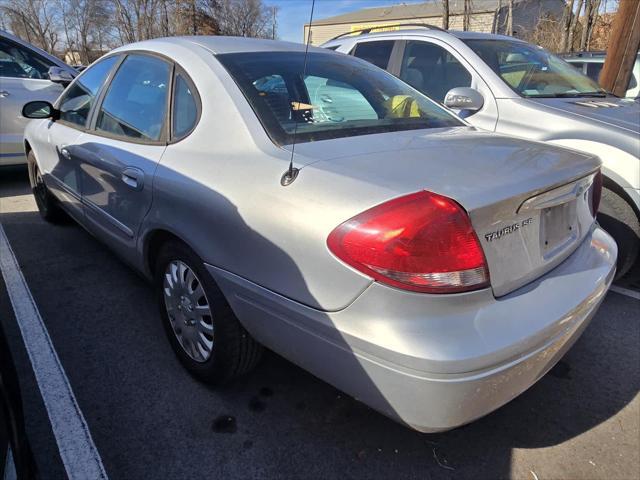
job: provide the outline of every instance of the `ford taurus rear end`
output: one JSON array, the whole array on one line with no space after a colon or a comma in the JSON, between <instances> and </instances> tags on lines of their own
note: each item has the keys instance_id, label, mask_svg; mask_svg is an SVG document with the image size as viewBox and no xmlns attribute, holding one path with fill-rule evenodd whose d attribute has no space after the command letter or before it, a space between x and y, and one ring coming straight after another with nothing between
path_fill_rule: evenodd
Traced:
<instances>
[{"instance_id":1,"label":"ford taurus rear end","mask_svg":"<svg viewBox=\"0 0 640 480\"><path fill-rule=\"evenodd\" d=\"M104 67L100 98L115 98L128 89L147 92L149 101L173 101L171 109L155 108L122 120L118 111L83 112L93 121L62 156L56 147L71 138L58 106L40 105L26 133L34 192L43 218L53 221L56 211L63 209L154 281L160 315L172 348L185 368L204 381L219 384L252 369L264 345L391 418L424 432L451 429L487 414L524 391L549 370L584 331L606 293L615 270L616 244L595 222L601 188L600 159L574 151L478 131L398 79L365 62L341 54L288 43L218 37L155 39L119 49L80 75L77 85ZM79 161L82 189L72 201L63 173L76 168ZM175 85L174 95L167 95L167 85Z\"/></svg>"}]
</instances>

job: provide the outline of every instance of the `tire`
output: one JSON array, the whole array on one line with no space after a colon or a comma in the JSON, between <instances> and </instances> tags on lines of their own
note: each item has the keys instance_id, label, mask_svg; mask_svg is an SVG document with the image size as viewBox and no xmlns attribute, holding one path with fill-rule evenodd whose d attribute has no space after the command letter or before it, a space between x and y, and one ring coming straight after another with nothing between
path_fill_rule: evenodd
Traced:
<instances>
[{"instance_id":1,"label":"tire","mask_svg":"<svg viewBox=\"0 0 640 480\"><path fill-rule=\"evenodd\" d=\"M256 342L239 322L218 286L205 268L204 263L189 247L179 241L169 241L162 246L157 257L155 269L155 286L158 305L167 336L175 354L186 369L197 378L207 383L218 385L223 384L251 370L259 362L262 352L262 346ZM204 310L203 304L209 306L210 315L199 316ZM186 280L180 288L180 276ZM181 264L189 270L181 272ZM203 296L200 296L199 286L202 286ZM165 293L166 289L170 292L168 297ZM210 347L207 358L206 351Z\"/></svg>"},{"instance_id":2,"label":"tire","mask_svg":"<svg viewBox=\"0 0 640 480\"><path fill-rule=\"evenodd\" d=\"M56 224L61 223L67 220L67 216L60 205L58 201L48 189L42 177L33 151L30 151L27 157L29 169L29 175L31 188L41 217L47 222Z\"/></svg>"},{"instance_id":3,"label":"tire","mask_svg":"<svg viewBox=\"0 0 640 480\"><path fill-rule=\"evenodd\" d=\"M605 187L602 190L602 195L598 217L599 224L614 238L618 246L617 270L615 279L618 279L625 275L634 264L638 256L640 248L640 223L634 210L626 200L615 192Z\"/></svg>"}]
</instances>

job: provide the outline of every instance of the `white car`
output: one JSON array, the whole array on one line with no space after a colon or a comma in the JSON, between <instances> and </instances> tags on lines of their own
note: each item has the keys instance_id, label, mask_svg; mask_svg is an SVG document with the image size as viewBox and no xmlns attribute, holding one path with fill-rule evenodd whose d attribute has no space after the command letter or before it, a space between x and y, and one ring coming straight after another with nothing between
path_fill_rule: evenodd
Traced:
<instances>
[{"instance_id":1,"label":"white car","mask_svg":"<svg viewBox=\"0 0 640 480\"><path fill-rule=\"evenodd\" d=\"M349 34L325 43L324 47L365 59L397 76L423 93L453 109L473 125L483 129L571 148L599 156L603 162L604 187L598 220L619 245L618 276L624 275L634 263L640 249L640 103L607 94L599 85L558 57L543 49L512 37L482 33L449 31L426 25L420 28L373 33Z\"/></svg>"},{"instance_id":2,"label":"white car","mask_svg":"<svg viewBox=\"0 0 640 480\"><path fill-rule=\"evenodd\" d=\"M0 166L22 164L26 163L23 141L23 132L28 120L21 116L21 109L27 101L38 100L54 102L76 75L76 71L60 60L8 33L0 30Z\"/></svg>"}]
</instances>

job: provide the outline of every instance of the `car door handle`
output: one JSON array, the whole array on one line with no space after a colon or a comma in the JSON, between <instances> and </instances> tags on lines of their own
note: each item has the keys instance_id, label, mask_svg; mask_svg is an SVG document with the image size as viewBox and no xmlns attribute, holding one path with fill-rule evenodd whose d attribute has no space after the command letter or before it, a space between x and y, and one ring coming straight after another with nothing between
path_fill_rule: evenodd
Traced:
<instances>
[{"instance_id":1,"label":"car door handle","mask_svg":"<svg viewBox=\"0 0 640 480\"><path fill-rule=\"evenodd\" d=\"M135 190L142 190L144 185L144 173L139 169L131 167L126 167L122 172L121 181Z\"/></svg>"},{"instance_id":2,"label":"car door handle","mask_svg":"<svg viewBox=\"0 0 640 480\"><path fill-rule=\"evenodd\" d=\"M0 98L4 98L10 95L11 94L7 91L5 90L1 90L3 91L0 91Z\"/></svg>"}]
</instances>

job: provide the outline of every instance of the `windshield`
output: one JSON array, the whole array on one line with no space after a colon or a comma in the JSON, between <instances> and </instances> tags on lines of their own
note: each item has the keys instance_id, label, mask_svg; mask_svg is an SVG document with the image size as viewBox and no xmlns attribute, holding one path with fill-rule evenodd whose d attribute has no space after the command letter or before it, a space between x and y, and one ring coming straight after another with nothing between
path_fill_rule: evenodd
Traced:
<instances>
[{"instance_id":1,"label":"windshield","mask_svg":"<svg viewBox=\"0 0 640 480\"><path fill-rule=\"evenodd\" d=\"M341 54L312 52L308 54L306 73L303 80L304 52L254 52L216 55L218 59L232 75L272 139L279 144L292 144L295 131L296 143L374 133L464 125L459 119L420 93L386 72L361 60Z\"/></svg>"},{"instance_id":2,"label":"windshield","mask_svg":"<svg viewBox=\"0 0 640 480\"><path fill-rule=\"evenodd\" d=\"M591 96L605 96L606 92L594 81L563 60L543 49L526 43L506 40L465 40L466 44L514 90L523 97L568 97Z\"/></svg>"}]
</instances>

